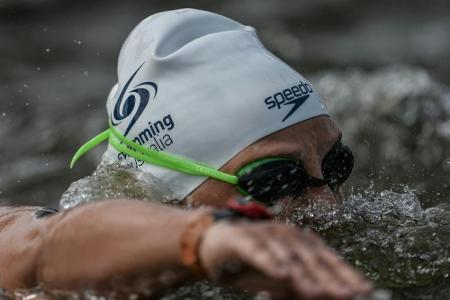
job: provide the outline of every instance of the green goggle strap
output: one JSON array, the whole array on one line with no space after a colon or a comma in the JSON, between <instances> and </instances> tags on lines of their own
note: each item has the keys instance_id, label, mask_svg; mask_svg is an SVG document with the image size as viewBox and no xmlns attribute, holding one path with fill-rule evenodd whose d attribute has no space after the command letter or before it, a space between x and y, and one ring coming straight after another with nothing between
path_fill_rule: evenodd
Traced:
<instances>
[{"instance_id":1,"label":"green goggle strap","mask_svg":"<svg viewBox=\"0 0 450 300\"><path fill-rule=\"evenodd\" d=\"M129 140L119 132L110 124L110 128L90 140L79 149L75 154L71 162L70 167L72 168L76 161L85 153L102 142L109 138L110 144L117 150L137 159L145 162L184 173L197 176L202 176L214 178L234 185L238 184L239 180L237 176L231 175L217 170L202 163L191 160L167 153L151 150Z\"/></svg>"},{"instance_id":2,"label":"green goggle strap","mask_svg":"<svg viewBox=\"0 0 450 300\"><path fill-rule=\"evenodd\" d=\"M107 129L90 140L80 147L74 155L70 163L70 168L73 168L74 165L79 158L87 152L109 138L110 136L110 129Z\"/></svg>"},{"instance_id":3,"label":"green goggle strap","mask_svg":"<svg viewBox=\"0 0 450 300\"><path fill-rule=\"evenodd\" d=\"M289 158L279 157L269 157L267 158L263 158L250 163L246 165L238 171L237 176L239 177L243 176L248 173L252 171L260 166L270 162L279 161L291 161L293 160Z\"/></svg>"}]
</instances>

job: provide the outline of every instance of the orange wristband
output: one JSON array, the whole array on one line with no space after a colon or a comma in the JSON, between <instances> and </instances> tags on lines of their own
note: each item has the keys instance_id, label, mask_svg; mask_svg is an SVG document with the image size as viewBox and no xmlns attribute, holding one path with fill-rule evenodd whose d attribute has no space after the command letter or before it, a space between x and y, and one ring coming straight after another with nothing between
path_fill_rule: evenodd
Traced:
<instances>
[{"instance_id":1,"label":"orange wristband","mask_svg":"<svg viewBox=\"0 0 450 300\"><path fill-rule=\"evenodd\" d=\"M204 275L206 273L201 263L199 253L200 247L204 234L207 230L215 221L214 216L210 212L202 215L194 221L189 224L184 231L181 236L181 257L182 263L186 266L190 268L196 273L200 275Z\"/></svg>"},{"instance_id":2,"label":"orange wristband","mask_svg":"<svg viewBox=\"0 0 450 300\"><path fill-rule=\"evenodd\" d=\"M216 221L226 219L267 220L272 218L271 212L263 205L253 201L249 201L243 198L230 198L227 202L226 208L219 210L211 211L211 210L201 215L187 226L180 239L181 243L181 257L182 263L192 269L196 273L200 275L207 275L201 263L199 253L202 240L206 231Z\"/></svg>"}]
</instances>

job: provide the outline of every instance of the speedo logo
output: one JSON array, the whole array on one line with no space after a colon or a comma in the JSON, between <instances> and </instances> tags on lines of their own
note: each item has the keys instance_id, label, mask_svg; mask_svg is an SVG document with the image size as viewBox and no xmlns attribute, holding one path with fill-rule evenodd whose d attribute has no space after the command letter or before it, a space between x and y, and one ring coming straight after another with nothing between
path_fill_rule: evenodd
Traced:
<instances>
[{"instance_id":1,"label":"speedo logo","mask_svg":"<svg viewBox=\"0 0 450 300\"><path fill-rule=\"evenodd\" d=\"M305 82L300 81L300 84L285 89L269 97L265 98L264 102L269 110L275 108L279 110L284 108L284 107L289 105L290 109L286 116L283 118L282 123L286 120L300 108L313 92L313 90L309 84Z\"/></svg>"}]
</instances>

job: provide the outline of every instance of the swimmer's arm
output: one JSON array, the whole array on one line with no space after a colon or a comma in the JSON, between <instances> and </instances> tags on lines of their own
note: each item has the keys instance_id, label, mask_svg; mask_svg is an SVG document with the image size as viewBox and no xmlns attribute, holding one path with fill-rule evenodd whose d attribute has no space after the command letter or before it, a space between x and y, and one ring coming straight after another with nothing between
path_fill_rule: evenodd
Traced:
<instances>
[{"instance_id":1,"label":"swimmer's arm","mask_svg":"<svg viewBox=\"0 0 450 300\"><path fill-rule=\"evenodd\" d=\"M0 286L9 290L38 286L60 290L74 290L93 289L99 292L135 293L149 287L156 291L162 291L179 283L194 279L195 275L183 266L180 256L180 237L192 220L198 220L204 212L200 210L187 211L140 201L115 201L111 200L83 205L66 212L36 219L32 210L13 210L2 216L0 207ZM249 291L265 291L283 297L306 299L348 299L371 291L370 284L357 272L340 259L320 241L318 236L291 226L274 222L239 222L235 223L217 222L204 233L199 249L199 257L209 278ZM234 271L229 274L231 265Z\"/></svg>"},{"instance_id":2,"label":"swimmer's arm","mask_svg":"<svg viewBox=\"0 0 450 300\"><path fill-rule=\"evenodd\" d=\"M90 288L110 290L135 290L137 285L155 287L173 284L192 275L182 264L180 257L180 236L187 224L197 217L201 211L186 211L140 201L127 200L98 202L81 206L66 212L42 218L36 218L34 212L38 208L16 209L3 209L3 218L0 213L0 286L7 289L28 288L40 284L45 287L68 290Z\"/></svg>"}]
</instances>

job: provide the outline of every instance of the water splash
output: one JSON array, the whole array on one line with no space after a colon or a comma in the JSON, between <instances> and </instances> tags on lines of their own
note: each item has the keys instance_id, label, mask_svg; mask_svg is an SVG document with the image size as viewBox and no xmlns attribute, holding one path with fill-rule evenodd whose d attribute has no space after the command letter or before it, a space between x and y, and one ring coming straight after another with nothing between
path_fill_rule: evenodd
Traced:
<instances>
[{"instance_id":1,"label":"water splash","mask_svg":"<svg viewBox=\"0 0 450 300\"><path fill-rule=\"evenodd\" d=\"M145 201L150 201L170 204L175 198L169 188L165 185L157 178L148 173L144 173L138 169L121 165L117 163L110 163L103 161L91 175L74 182L70 186L63 194L60 201L60 209L65 210L86 202L103 200L108 199L139 199Z\"/></svg>"},{"instance_id":2,"label":"water splash","mask_svg":"<svg viewBox=\"0 0 450 300\"><path fill-rule=\"evenodd\" d=\"M415 191L405 186L397 188L400 191L388 190L377 192L371 187L360 193L351 194L341 206L332 208L321 205L316 205L303 209L297 209L291 221L297 224L310 226L324 235L329 243L349 261L382 287L397 289L398 293L402 293L402 289L432 285L448 278L450 271L450 210L448 205L444 205L423 209Z\"/></svg>"},{"instance_id":3,"label":"water splash","mask_svg":"<svg viewBox=\"0 0 450 300\"><path fill-rule=\"evenodd\" d=\"M409 66L394 65L379 69L373 72L367 72L360 69L327 71L319 74L312 78L312 82L326 102L328 109L342 131L345 142L350 145L355 156L355 167L351 181L354 186L367 186L372 179L376 179L378 184L387 187L393 184L401 184L406 182L420 192L421 202L432 206L450 198L450 185L448 181L450 174L449 155L450 141L450 89L434 80L426 70Z\"/></svg>"},{"instance_id":4,"label":"water splash","mask_svg":"<svg viewBox=\"0 0 450 300\"><path fill-rule=\"evenodd\" d=\"M426 209L422 208L416 191L406 186L400 186L379 192L373 185L363 191L352 191L342 205L333 207L317 204L301 209L296 209L290 221L301 226L309 226L318 231L327 239L328 243L344 256L349 262L356 266L367 276L376 282L378 287L391 289L401 300L413 289L422 289L415 293L424 296L430 295L434 297L446 289L442 285L450 274L450 205L435 206ZM164 190L157 179L135 169L113 164L102 163L92 175L73 183L61 199L61 207L65 209L86 202L100 199L135 198L147 201L156 201L169 202L172 198L169 190ZM262 295L251 296L204 282L200 282L193 285L185 286L162 298L166 300L185 299L258 299ZM43 295L41 290L24 291L20 299L33 299L32 295ZM390 292L378 290L376 294L369 299L390 299ZM99 298L89 291L81 294L83 299L114 299L113 294L106 298ZM80 299L80 294L69 294L69 299Z\"/></svg>"}]
</instances>

